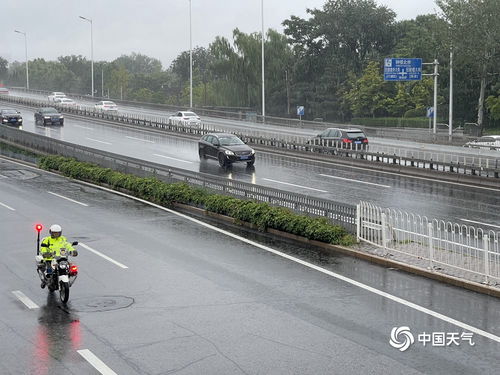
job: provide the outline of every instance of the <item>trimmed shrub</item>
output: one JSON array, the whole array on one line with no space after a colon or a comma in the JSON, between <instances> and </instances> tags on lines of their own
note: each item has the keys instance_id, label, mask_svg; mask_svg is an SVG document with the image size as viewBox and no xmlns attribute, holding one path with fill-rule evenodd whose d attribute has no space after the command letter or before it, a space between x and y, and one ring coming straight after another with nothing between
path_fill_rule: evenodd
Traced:
<instances>
[{"instance_id":1,"label":"trimmed shrub","mask_svg":"<svg viewBox=\"0 0 500 375\"><path fill-rule=\"evenodd\" d=\"M170 206L175 202L201 207L208 211L232 217L239 221L253 224L263 231L270 228L315 240L327 243L348 246L355 242L354 238L341 226L333 225L325 218L318 218L297 214L285 208L271 206L266 203L261 203L249 200L244 200L210 192L200 188L192 187L184 183L166 183L153 177L144 178L118 172L74 159L57 156L43 156L39 162L39 167L48 170L56 170L69 177L99 184L105 184L117 189L123 189L140 198L165 206Z\"/></svg>"}]
</instances>

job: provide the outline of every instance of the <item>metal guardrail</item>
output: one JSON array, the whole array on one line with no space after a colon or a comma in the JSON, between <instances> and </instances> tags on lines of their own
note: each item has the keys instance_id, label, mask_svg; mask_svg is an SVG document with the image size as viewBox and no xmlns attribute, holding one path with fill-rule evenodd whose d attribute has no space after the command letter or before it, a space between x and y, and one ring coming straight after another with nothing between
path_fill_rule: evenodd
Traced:
<instances>
[{"instance_id":1,"label":"metal guardrail","mask_svg":"<svg viewBox=\"0 0 500 375\"><path fill-rule=\"evenodd\" d=\"M206 188L226 195L268 203L275 206L285 207L299 213L328 218L332 223L341 225L351 232L355 233L356 206L296 193L288 192L277 189L223 178L203 173L189 171L160 164L124 156L83 146L4 126L0 126L0 138L10 142L43 152L70 157L122 172L137 175L143 177L156 177L167 182L177 182L181 181L193 186Z\"/></svg>"},{"instance_id":2,"label":"metal guardrail","mask_svg":"<svg viewBox=\"0 0 500 375\"><path fill-rule=\"evenodd\" d=\"M298 152L311 152L332 155L336 157L364 160L380 164L389 164L398 166L432 170L473 176L488 177L498 179L500 175L500 152L498 158L481 157L411 150L400 148L381 146L370 146L368 150L363 150L362 146L353 143L346 145L332 142L327 140L313 139L304 136L280 134L276 137L265 137L257 130L240 129L235 133L247 143ZM193 127L169 123L167 117L144 115L115 113L96 111L93 107L87 106L68 107L41 100L19 97L1 97L0 99L14 103L37 107L50 104L63 112L120 123L156 128L172 132L196 135L202 135L212 132L223 132L228 131L222 127L204 124L199 127Z\"/></svg>"},{"instance_id":3,"label":"metal guardrail","mask_svg":"<svg viewBox=\"0 0 500 375\"><path fill-rule=\"evenodd\" d=\"M487 284L491 282L500 283L500 232L487 231L466 225L434 219L394 209L385 209L362 201L357 207L357 235L358 239L383 249L388 254L394 252L425 263L429 269L434 270L444 266L460 273L470 274L479 278L483 282Z\"/></svg>"},{"instance_id":4,"label":"metal guardrail","mask_svg":"<svg viewBox=\"0 0 500 375\"><path fill-rule=\"evenodd\" d=\"M99 101L102 100L112 100L119 104L176 112L180 110L195 110L200 115L216 118L233 120L245 122L252 122L298 129L306 129L321 130L334 127L349 128L351 127L363 129L368 136L404 140L430 142L434 142L438 141L450 144L448 132L435 134L430 133L427 129L421 128L403 128L375 127L352 124L340 123L322 122L280 117L259 115L254 113L250 115L242 111L235 112L220 110L209 109L201 107L190 108L186 106L176 106L165 104L132 101L114 98L98 97L93 97L86 95L72 93L68 93L67 96L78 99ZM46 96L51 91L28 89L21 87L11 87L12 90L29 93L33 93ZM453 137L463 144L463 134L454 134Z\"/></svg>"}]
</instances>

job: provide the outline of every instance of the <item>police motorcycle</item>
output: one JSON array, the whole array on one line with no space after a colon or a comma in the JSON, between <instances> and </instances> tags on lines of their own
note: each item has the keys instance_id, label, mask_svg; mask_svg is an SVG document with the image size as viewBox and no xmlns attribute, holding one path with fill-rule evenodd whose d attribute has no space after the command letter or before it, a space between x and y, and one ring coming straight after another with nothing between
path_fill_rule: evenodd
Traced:
<instances>
[{"instance_id":1,"label":"police motorcycle","mask_svg":"<svg viewBox=\"0 0 500 375\"><path fill-rule=\"evenodd\" d=\"M38 241L36 260L37 268L37 272L43 285L45 284L50 292L58 290L61 302L66 303L69 299L69 290L75 281L78 275L78 266L69 261L69 255L76 256L77 252L73 254L65 249L61 249L60 256L54 256L51 262L52 273L48 273L46 261L43 260L43 256L39 254L39 247L48 247L47 243L39 245L39 239ZM37 225L36 229L39 233L42 227ZM79 245L77 241L74 241L71 246Z\"/></svg>"}]
</instances>

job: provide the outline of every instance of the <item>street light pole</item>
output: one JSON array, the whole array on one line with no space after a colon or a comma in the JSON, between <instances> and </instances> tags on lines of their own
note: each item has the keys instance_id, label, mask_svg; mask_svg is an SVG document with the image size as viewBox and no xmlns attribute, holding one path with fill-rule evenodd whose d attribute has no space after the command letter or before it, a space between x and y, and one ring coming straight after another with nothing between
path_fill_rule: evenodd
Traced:
<instances>
[{"instance_id":1,"label":"street light pole","mask_svg":"<svg viewBox=\"0 0 500 375\"><path fill-rule=\"evenodd\" d=\"M26 87L29 91L29 72L28 63L27 44L27 37L26 32L15 30L15 32L24 35L25 43L25 50L26 68Z\"/></svg>"},{"instance_id":2,"label":"street light pole","mask_svg":"<svg viewBox=\"0 0 500 375\"><path fill-rule=\"evenodd\" d=\"M192 48L192 0L189 0L189 18L190 38L190 109L193 109L193 69Z\"/></svg>"},{"instance_id":3,"label":"street light pole","mask_svg":"<svg viewBox=\"0 0 500 375\"><path fill-rule=\"evenodd\" d=\"M89 19L82 16L80 16L78 17L89 22L90 23L91 31L91 83L92 97L94 97L94 67L93 48L93 23L92 19Z\"/></svg>"},{"instance_id":4,"label":"street light pole","mask_svg":"<svg viewBox=\"0 0 500 375\"><path fill-rule=\"evenodd\" d=\"M262 77L262 110L263 124L265 121L265 70L264 57L265 59L264 52L264 37L265 39L264 30L264 0L261 0L261 15L262 25L261 46L261 61L262 69L261 67Z\"/></svg>"}]
</instances>

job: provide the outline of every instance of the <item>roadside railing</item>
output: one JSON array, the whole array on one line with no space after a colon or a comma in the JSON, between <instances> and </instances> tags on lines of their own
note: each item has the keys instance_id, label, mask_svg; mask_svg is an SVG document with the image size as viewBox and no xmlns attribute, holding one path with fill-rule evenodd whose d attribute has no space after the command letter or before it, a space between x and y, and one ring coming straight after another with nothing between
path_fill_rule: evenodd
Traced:
<instances>
[{"instance_id":1,"label":"roadside railing","mask_svg":"<svg viewBox=\"0 0 500 375\"><path fill-rule=\"evenodd\" d=\"M203 187L226 195L268 203L275 206L285 207L299 213L328 218L334 224L343 225L350 233L355 233L356 206L296 193L284 191L277 189L228 179L199 172L190 171L112 153L91 148L4 126L0 126L0 139L46 153L55 154L75 158L81 161L92 163L103 167L143 177L156 177L167 182L184 182L192 186Z\"/></svg>"},{"instance_id":2,"label":"roadside railing","mask_svg":"<svg viewBox=\"0 0 500 375\"><path fill-rule=\"evenodd\" d=\"M463 133L459 134L454 133L451 142L447 131L434 134L425 129L419 128L394 128L366 126L353 124L303 120L295 118L291 118L259 115L254 112L250 115L245 111L232 111L211 109L200 107L190 108L186 106L177 106L159 103L150 103L125 100L116 98L96 97L92 97L89 95L70 93L66 95L76 99L101 101L99 100L112 100L119 104L175 112L181 110L195 110L200 115L216 118L234 120L244 122L253 122L298 129L304 129L323 130L327 128L338 127L347 128L352 127L362 129L368 136L404 140L428 142L434 142L439 141L447 144L456 143L463 144ZM20 87L13 87L12 90L26 93L30 93L47 96L51 91L28 89Z\"/></svg>"},{"instance_id":3,"label":"roadside railing","mask_svg":"<svg viewBox=\"0 0 500 375\"><path fill-rule=\"evenodd\" d=\"M474 276L479 280L487 284L492 283L500 283L500 232L489 231L462 224L429 218L399 210L382 208L366 202L361 202L357 207L357 235L358 239L382 249L385 257L395 253L410 263L419 263L434 271L438 270L453 273L464 273Z\"/></svg>"},{"instance_id":4,"label":"roadside railing","mask_svg":"<svg viewBox=\"0 0 500 375\"><path fill-rule=\"evenodd\" d=\"M246 142L256 145L303 154L311 153L331 155L338 158L361 160L379 164L387 164L398 167L409 167L449 173L498 179L500 175L500 151L498 157L482 157L467 155L457 155L446 153L438 153L375 145L365 148L363 144L334 142L329 140L296 135L278 134L274 137L263 135L261 131L240 128L235 133ZM0 100L35 107L51 105L66 113L136 126L150 127L176 133L180 133L199 136L212 132L224 132L228 129L214 125L203 124L199 127L196 127L170 123L167 117L136 114L128 114L97 111L92 107L79 105L74 107L64 106L41 100L21 97L2 97Z\"/></svg>"}]
</instances>

